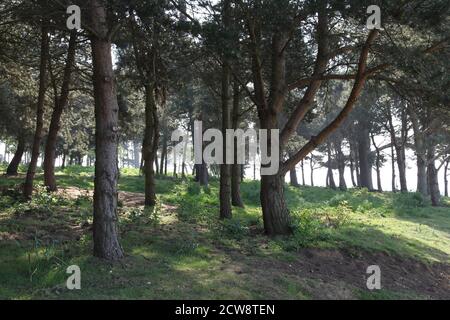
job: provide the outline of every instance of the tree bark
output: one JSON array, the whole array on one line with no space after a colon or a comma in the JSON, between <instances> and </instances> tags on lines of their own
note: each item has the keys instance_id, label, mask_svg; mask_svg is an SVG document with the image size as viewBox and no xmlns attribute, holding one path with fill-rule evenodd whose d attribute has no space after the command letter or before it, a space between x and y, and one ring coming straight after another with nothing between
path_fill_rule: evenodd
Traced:
<instances>
[{"instance_id":1,"label":"tree bark","mask_svg":"<svg viewBox=\"0 0 450 320\"><path fill-rule=\"evenodd\" d=\"M302 186L306 186L305 174L304 165L304 160L303 160L300 162L301 166L301 170L302 182Z\"/></svg>"},{"instance_id":2,"label":"tree bark","mask_svg":"<svg viewBox=\"0 0 450 320\"><path fill-rule=\"evenodd\" d=\"M244 204L241 197L240 186L243 179L243 173L244 169L242 164L237 164L237 145L234 140L234 162L231 169L231 202L233 206L240 207L244 208ZM235 131L239 125L240 97L239 84L235 80L233 87L233 98L232 121L232 127Z\"/></svg>"},{"instance_id":3,"label":"tree bark","mask_svg":"<svg viewBox=\"0 0 450 320\"><path fill-rule=\"evenodd\" d=\"M162 149L160 161L160 166L159 173L162 174L160 175L165 174L166 170L165 171L166 166L165 161L166 163L167 147L167 138L165 130L164 131L162 141Z\"/></svg>"},{"instance_id":4,"label":"tree bark","mask_svg":"<svg viewBox=\"0 0 450 320\"><path fill-rule=\"evenodd\" d=\"M450 163L450 160L447 160L444 169L444 185L445 191L444 193L445 197L449 197L449 186L448 175L448 171Z\"/></svg>"},{"instance_id":5,"label":"tree bark","mask_svg":"<svg viewBox=\"0 0 450 320\"><path fill-rule=\"evenodd\" d=\"M39 86L39 92L36 113L36 125L32 148L31 159L28 168L25 182L23 192L25 198L30 199L33 191L33 184L40 151L40 146L42 138L43 130L45 94L47 89L47 67L49 59L49 39L48 28L45 24L45 20L41 29L41 42Z\"/></svg>"},{"instance_id":6,"label":"tree bark","mask_svg":"<svg viewBox=\"0 0 450 320\"><path fill-rule=\"evenodd\" d=\"M342 192L347 190L347 185L345 179L345 159L344 155L342 151L342 141L339 141L335 144L337 156L338 169L339 175L339 188Z\"/></svg>"},{"instance_id":7,"label":"tree bark","mask_svg":"<svg viewBox=\"0 0 450 320\"><path fill-rule=\"evenodd\" d=\"M314 187L314 164L312 156L311 155L310 162L310 172L311 186Z\"/></svg>"},{"instance_id":8,"label":"tree bark","mask_svg":"<svg viewBox=\"0 0 450 320\"><path fill-rule=\"evenodd\" d=\"M377 188L379 192L382 192L381 175L381 157L380 148L376 145L374 135L371 136L372 141L372 145L373 144L376 151L376 164L377 182Z\"/></svg>"},{"instance_id":9,"label":"tree bark","mask_svg":"<svg viewBox=\"0 0 450 320\"><path fill-rule=\"evenodd\" d=\"M360 134L358 140L358 153L359 157L360 177L361 187L366 187L369 191L373 191L372 172L372 167L369 156L370 152L370 135L369 128L367 123L360 123Z\"/></svg>"},{"instance_id":10,"label":"tree bark","mask_svg":"<svg viewBox=\"0 0 450 320\"><path fill-rule=\"evenodd\" d=\"M226 143L223 143L223 164L220 165L220 188L219 192L220 206L220 219L228 219L232 217L231 200L231 165L226 163L227 151ZM222 60L223 64L222 68L221 89L222 117L222 133L223 137L226 137L226 131L232 127L231 121L230 102L230 75L231 77L229 62L227 58L227 54L226 52L222 54ZM230 18L229 14L230 8L230 0L223 0L223 7L222 18L224 27L227 28L230 26Z\"/></svg>"},{"instance_id":11,"label":"tree bark","mask_svg":"<svg viewBox=\"0 0 450 320\"><path fill-rule=\"evenodd\" d=\"M265 232L269 235L287 235L292 233L290 214L284 196L284 179L285 173L278 172L280 173L273 175L261 175L261 186L260 197L262 208ZM265 116L261 122L263 129L268 129L269 134L276 134L271 130L277 128L277 119L275 115L270 113ZM267 142L267 150L271 150L271 139L269 138ZM281 162L281 152L280 154L280 164Z\"/></svg>"},{"instance_id":12,"label":"tree bark","mask_svg":"<svg viewBox=\"0 0 450 320\"><path fill-rule=\"evenodd\" d=\"M328 157L327 166L327 184L326 182L327 187L331 188L331 189L335 190L337 189L336 184L334 178L332 167L331 148L331 147L330 143L327 143L327 153Z\"/></svg>"},{"instance_id":13,"label":"tree bark","mask_svg":"<svg viewBox=\"0 0 450 320\"><path fill-rule=\"evenodd\" d=\"M407 141L408 131L408 127L406 111L402 107L401 116L401 121L402 125L401 132L401 144L397 147L399 148L397 152L398 153L397 157L399 169L399 174L401 189L402 192L408 192L407 184L406 171L406 150L405 145Z\"/></svg>"},{"instance_id":14,"label":"tree bark","mask_svg":"<svg viewBox=\"0 0 450 320\"><path fill-rule=\"evenodd\" d=\"M91 40L93 67L93 79L95 103L96 134L96 148L95 153L96 157L95 174L94 203L93 237L94 241L94 256L113 261L123 258L123 250L119 242L117 207L118 196L117 191L118 167L118 106L112 62L110 32L107 26L107 11L102 0L90 0L90 20L93 31L91 35Z\"/></svg>"},{"instance_id":15,"label":"tree bark","mask_svg":"<svg viewBox=\"0 0 450 320\"><path fill-rule=\"evenodd\" d=\"M352 144L350 142L350 171L352 184L354 188L358 186L357 182L355 179L355 175L354 152Z\"/></svg>"},{"instance_id":16,"label":"tree bark","mask_svg":"<svg viewBox=\"0 0 450 320\"><path fill-rule=\"evenodd\" d=\"M77 33L75 29L70 35L66 64L65 66L61 91L59 98L55 99L55 103L51 119L45 150L43 168L44 166L44 183L48 191L56 191L57 187L55 175L55 170L56 150L57 138L60 127L60 122L62 114L68 103L71 78L72 71L75 60Z\"/></svg>"},{"instance_id":17,"label":"tree bark","mask_svg":"<svg viewBox=\"0 0 450 320\"><path fill-rule=\"evenodd\" d=\"M261 175L261 196L260 198L263 210L264 229L268 235L286 235L292 233L290 215L284 197L283 177L279 175L267 176L269 175Z\"/></svg>"},{"instance_id":18,"label":"tree bark","mask_svg":"<svg viewBox=\"0 0 450 320\"><path fill-rule=\"evenodd\" d=\"M156 190L154 166L154 162L157 161L156 158L159 136L159 129L157 113L157 107L155 97L155 91L153 85L149 84L145 88L146 101L145 106L145 125L143 145L143 152L145 184L145 206L154 206L156 203Z\"/></svg>"},{"instance_id":19,"label":"tree bark","mask_svg":"<svg viewBox=\"0 0 450 320\"><path fill-rule=\"evenodd\" d=\"M427 160L428 164L427 168L429 187L429 189L432 205L436 207L440 205L440 194L438 178L438 172L435 165L435 160L436 150L434 145L429 145L427 155Z\"/></svg>"},{"instance_id":20,"label":"tree bark","mask_svg":"<svg viewBox=\"0 0 450 320\"><path fill-rule=\"evenodd\" d=\"M203 162L202 164L197 164L195 165L196 177L196 181L198 181L201 186L208 187L209 181L209 177L208 173L207 164Z\"/></svg>"},{"instance_id":21,"label":"tree bark","mask_svg":"<svg viewBox=\"0 0 450 320\"><path fill-rule=\"evenodd\" d=\"M21 135L18 139L18 144L14 155L6 170L6 175L11 176L17 176L18 174L18 168L20 164L25 148L25 140L23 136Z\"/></svg>"},{"instance_id":22,"label":"tree bark","mask_svg":"<svg viewBox=\"0 0 450 320\"><path fill-rule=\"evenodd\" d=\"M297 178L297 174L295 168L291 170L290 171L290 182L291 186L295 187L299 187L298 179Z\"/></svg>"},{"instance_id":23,"label":"tree bark","mask_svg":"<svg viewBox=\"0 0 450 320\"><path fill-rule=\"evenodd\" d=\"M395 161L395 152L393 142L391 145L391 158L392 176L392 192L394 192L394 194L397 190L396 189L396 178Z\"/></svg>"},{"instance_id":24,"label":"tree bark","mask_svg":"<svg viewBox=\"0 0 450 320\"><path fill-rule=\"evenodd\" d=\"M393 124L393 120L392 113L390 107L388 107L388 119L389 131L391 136L391 140L396 152L396 157L399 174L400 184L400 188L401 192L407 192L406 175L406 157L404 144L406 136L405 138L404 128L406 124L404 123L405 121L403 114L402 117L402 126L400 142L396 135L395 129Z\"/></svg>"},{"instance_id":25,"label":"tree bark","mask_svg":"<svg viewBox=\"0 0 450 320\"><path fill-rule=\"evenodd\" d=\"M427 166L427 160L426 152L425 139L423 131L420 127L420 122L417 115L416 111L413 105L409 105L409 112L414 134L414 138L415 150L417 161L417 192L421 193L422 195L426 196L428 195L427 176L426 170Z\"/></svg>"}]
</instances>

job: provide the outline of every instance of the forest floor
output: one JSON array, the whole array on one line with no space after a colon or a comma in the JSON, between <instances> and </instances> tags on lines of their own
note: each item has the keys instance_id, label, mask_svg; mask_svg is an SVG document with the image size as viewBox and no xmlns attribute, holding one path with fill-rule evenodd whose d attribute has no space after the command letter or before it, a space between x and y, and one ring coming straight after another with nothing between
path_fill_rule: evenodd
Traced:
<instances>
[{"instance_id":1,"label":"forest floor","mask_svg":"<svg viewBox=\"0 0 450 320\"><path fill-rule=\"evenodd\" d=\"M165 177L157 180L158 204L151 210L143 210L143 178L134 170L123 170L119 185L119 215L121 240L126 256L120 263L108 263L92 257L92 209L93 169L73 167L58 172L58 181L61 187L57 194L49 195L40 186L32 202L18 202L16 189L23 180L22 176L12 178L0 177L0 299L450 299L450 199L443 199L444 207L433 208L419 194L370 193L365 190L334 191L322 188L307 187L295 188L286 186L286 195L293 217L294 235L290 237L269 238L264 235L259 200L259 182L247 181L242 184L242 193L246 209L234 209L234 219L222 222L218 220L218 184L213 180L209 189L203 190L194 182ZM66 267L77 264L81 269L81 290L66 290ZM368 291L366 270L369 265L378 265L381 270L381 290Z\"/></svg>"}]
</instances>

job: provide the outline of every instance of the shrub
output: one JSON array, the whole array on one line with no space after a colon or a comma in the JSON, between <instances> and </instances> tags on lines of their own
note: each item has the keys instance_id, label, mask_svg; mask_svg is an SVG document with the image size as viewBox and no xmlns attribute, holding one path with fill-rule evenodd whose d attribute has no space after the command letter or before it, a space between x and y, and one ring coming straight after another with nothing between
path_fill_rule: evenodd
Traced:
<instances>
[{"instance_id":1,"label":"shrub","mask_svg":"<svg viewBox=\"0 0 450 320\"><path fill-rule=\"evenodd\" d=\"M190 182L188 185L187 189L187 193L191 195L199 195L201 192L201 187L198 183L194 182Z\"/></svg>"},{"instance_id":2,"label":"shrub","mask_svg":"<svg viewBox=\"0 0 450 320\"><path fill-rule=\"evenodd\" d=\"M243 223L240 219L233 218L231 219L227 219L221 222L221 231L225 233L233 238L241 239L248 234L249 230L249 228L245 225Z\"/></svg>"}]
</instances>

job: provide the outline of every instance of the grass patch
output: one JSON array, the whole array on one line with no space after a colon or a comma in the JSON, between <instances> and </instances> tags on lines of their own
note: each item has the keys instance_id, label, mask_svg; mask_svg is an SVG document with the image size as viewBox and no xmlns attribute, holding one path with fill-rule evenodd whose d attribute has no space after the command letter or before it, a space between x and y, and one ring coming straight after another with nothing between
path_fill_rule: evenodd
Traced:
<instances>
[{"instance_id":1,"label":"grass patch","mask_svg":"<svg viewBox=\"0 0 450 320\"><path fill-rule=\"evenodd\" d=\"M449 199L442 200L446 207L432 208L427 200L416 194L371 193L363 189L344 192L312 187L293 188L286 185L286 196L292 215L294 236L268 239L263 233L262 213L259 204L259 183L246 180L241 187L245 208L235 208L233 220L219 221L218 182L213 180L207 189L201 188L190 179L184 180L167 177L157 179L158 205L151 209L123 205L119 208L121 239L127 257L119 264L109 264L91 257L92 247L92 200L86 196L70 199L46 193L40 186L31 202L24 202L13 188L24 180L21 176L14 178L0 178L3 193L0 203L0 298L14 299L55 298L80 299L277 299L305 299L319 297L321 287L326 298L330 294L335 297L368 299L427 298L427 293L386 288L381 291L369 292L354 283L337 280L330 285L324 280L305 275L310 270L303 266L299 255L307 248L326 250L340 249L357 255L361 252L380 252L429 264L450 262L450 214ZM59 186L93 190L93 168L70 167L57 173ZM119 190L134 193L142 193L144 179L135 168L121 171ZM66 267L73 264L79 265L82 271L82 291L65 290ZM37 184L41 184L42 175L37 174Z\"/></svg>"}]
</instances>

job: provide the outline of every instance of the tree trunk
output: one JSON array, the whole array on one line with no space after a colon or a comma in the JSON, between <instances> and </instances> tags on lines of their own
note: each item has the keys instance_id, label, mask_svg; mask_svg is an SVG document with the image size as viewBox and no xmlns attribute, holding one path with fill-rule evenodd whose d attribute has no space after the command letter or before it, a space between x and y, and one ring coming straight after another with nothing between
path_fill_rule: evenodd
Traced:
<instances>
[{"instance_id":1,"label":"tree trunk","mask_svg":"<svg viewBox=\"0 0 450 320\"><path fill-rule=\"evenodd\" d=\"M391 149L391 158L392 176L392 192L394 192L394 194L397 190L396 189L396 179L395 162L395 153L393 144L392 142Z\"/></svg>"},{"instance_id":2,"label":"tree trunk","mask_svg":"<svg viewBox=\"0 0 450 320\"><path fill-rule=\"evenodd\" d=\"M244 208L244 205L241 197L240 186L241 182L243 179L243 173L244 169L242 164L237 164L237 144L234 140L234 162L231 169L231 202L233 206L240 207ZM233 87L233 99L232 122L232 127L235 131L239 125L240 97L239 84L235 80Z\"/></svg>"},{"instance_id":3,"label":"tree trunk","mask_svg":"<svg viewBox=\"0 0 450 320\"><path fill-rule=\"evenodd\" d=\"M167 177L168 173L168 150L166 146L166 151L164 165L164 175L166 175Z\"/></svg>"},{"instance_id":4,"label":"tree trunk","mask_svg":"<svg viewBox=\"0 0 450 320\"><path fill-rule=\"evenodd\" d=\"M436 207L441 205L440 204L440 194L438 178L438 172L435 166L435 156L436 152L435 150L435 146L432 145L428 147L427 160L428 164L427 171L428 175L429 189L432 205Z\"/></svg>"},{"instance_id":5,"label":"tree trunk","mask_svg":"<svg viewBox=\"0 0 450 320\"><path fill-rule=\"evenodd\" d=\"M329 142L327 145L327 152L328 158L327 165L328 169L327 176L327 181L326 185L332 189L335 190L337 189L336 184L334 178L332 167L331 150L331 146Z\"/></svg>"},{"instance_id":6,"label":"tree trunk","mask_svg":"<svg viewBox=\"0 0 450 320\"><path fill-rule=\"evenodd\" d=\"M448 175L448 171L450 163L450 160L447 160L444 169L444 179L445 197L449 197L449 188Z\"/></svg>"},{"instance_id":7,"label":"tree trunk","mask_svg":"<svg viewBox=\"0 0 450 320\"><path fill-rule=\"evenodd\" d=\"M61 163L62 161L61 165L61 169L64 170L66 166L66 162L67 152L66 150L63 150L63 153Z\"/></svg>"},{"instance_id":8,"label":"tree trunk","mask_svg":"<svg viewBox=\"0 0 450 320\"><path fill-rule=\"evenodd\" d=\"M427 176L426 168L427 166L425 140L424 134L420 127L420 123L413 105L409 105L410 117L413 129L414 134L414 138L415 150L417 161L417 192L421 193L422 195L426 196L428 195Z\"/></svg>"},{"instance_id":9,"label":"tree trunk","mask_svg":"<svg viewBox=\"0 0 450 320\"><path fill-rule=\"evenodd\" d=\"M155 97L154 85L150 84L145 87L146 100L145 109L145 128L142 152L143 152L145 183L145 206L154 206L156 203L156 190L154 166L153 165L156 160L157 148L158 147L159 133L157 111L157 107Z\"/></svg>"},{"instance_id":10,"label":"tree trunk","mask_svg":"<svg viewBox=\"0 0 450 320\"><path fill-rule=\"evenodd\" d=\"M43 123L45 96L47 85L47 66L49 58L49 38L48 29L44 20L41 30L41 42L39 86L39 91L36 116L36 125L32 148L31 159L28 168L23 191L25 198L30 199L32 195L34 178L35 177L36 169L40 151L40 147L43 131Z\"/></svg>"},{"instance_id":11,"label":"tree trunk","mask_svg":"<svg viewBox=\"0 0 450 320\"><path fill-rule=\"evenodd\" d=\"M350 170L352 185L353 187L357 187L357 184L355 179L355 175L354 170L355 172L354 164L354 160L352 154L350 157Z\"/></svg>"},{"instance_id":12,"label":"tree trunk","mask_svg":"<svg viewBox=\"0 0 450 320\"><path fill-rule=\"evenodd\" d=\"M232 217L231 200L231 165L226 163L227 153L226 143L223 143L223 164L220 165L220 188L219 192L220 204L220 219L228 219ZM221 88L222 119L222 133L223 137L226 137L226 131L231 128L230 95L230 75L231 77L229 62L224 52L222 61L223 61L222 71ZM229 17L230 4L230 0L223 0L223 9L222 16L223 24L227 29L230 25L230 15Z\"/></svg>"},{"instance_id":13,"label":"tree trunk","mask_svg":"<svg viewBox=\"0 0 450 320\"><path fill-rule=\"evenodd\" d=\"M181 176L183 180L186 176L186 161L187 153L188 143L188 139L185 139L184 142L182 158L182 166L181 171L182 169Z\"/></svg>"},{"instance_id":14,"label":"tree trunk","mask_svg":"<svg viewBox=\"0 0 450 320\"><path fill-rule=\"evenodd\" d=\"M165 164L167 152L167 139L165 130L164 130L162 147L162 151L160 161L160 167L159 172L161 175L165 173L166 169L165 171L166 164Z\"/></svg>"},{"instance_id":15,"label":"tree trunk","mask_svg":"<svg viewBox=\"0 0 450 320\"><path fill-rule=\"evenodd\" d=\"M373 144L376 151L376 164L377 182L377 188L379 192L382 192L381 175L381 157L380 148L376 145L374 135L371 136L372 141L372 145Z\"/></svg>"},{"instance_id":16,"label":"tree trunk","mask_svg":"<svg viewBox=\"0 0 450 320\"><path fill-rule=\"evenodd\" d=\"M111 49L111 43L107 26L107 12L103 2L99 0L90 0L90 22L94 32L91 36L91 40L93 67L93 80L95 103L96 133L96 145L95 154L96 158L95 173L94 206L93 234L94 246L94 256L109 260L118 260L123 258L123 250L119 242L117 207L118 151L118 107L114 75L113 71Z\"/></svg>"},{"instance_id":17,"label":"tree trunk","mask_svg":"<svg viewBox=\"0 0 450 320\"><path fill-rule=\"evenodd\" d=\"M158 156L156 152L155 157L155 161L154 159L155 165L154 163L155 167L155 172L157 175L161 173L159 171L159 167Z\"/></svg>"},{"instance_id":18,"label":"tree trunk","mask_svg":"<svg viewBox=\"0 0 450 320\"><path fill-rule=\"evenodd\" d=\"M302 182L302 186L305 186L306 185L305 176L304 164L304 160L302 160L301 163L301 168Z\"/></svg>"},{"instance_id":19,"label":"tree trunk","mask_svg":"<svg viewBox=\"0 0 450 320\"><path fill-rule=\"evenodd\" d=\"M286 235L292 233L290 214L284 196L284 178L285 174L276 174L274 175L261 175L261 186L260 197L262 208L265 232L269 235ZM267 150L272 150L270 134L274 134L271 130L276 129L278 121L276 114L266 114L261 121L261 127L268 130ZM281 155L280 151L280 163L282 163Z\"/></svg>"},{"instance_id":20,"label":"tree trunk","mask_svg":"<svg viewBox=\"0 0 450 320\"><path fill-rule=\"evenodd\" d=\"M372 173L372 168L369 157L370 151L370 132L368 124L362 122L360 126L360 134L358 137L358 153L359 157L360 177L360 186L366 188L371 191L373 190Z\"/></svg>"},{"instance_id":21,"label":"tree trunk","mask_svg":"<svg viewBox=\"0 0 450 320\"><path fill-rule=\"evenodd\" d=\"M339 175L339 188L342 192L347 190L347 185L345 179L345 159L344 155L342 151L342 141L340 141L335 144L337 156L338 169Z\"/></svg>"},{"instance_id":22,"label":"tree trunk","mask_svg":"<svg viewBox=\"0 0 450 320\"><path fill-rule=\"evenodd\" d=\"M240 190L241 176L241 166L239 165L233 165L232 168L232 178L231 182L232 186L232 205L238 207L242 207L243 209L244 205L241 196Z\"/></svg>"},{"instance_id":23,"label":"tree trunk","mask_svg":"<svg viewBox=\"0 0 450 320\"><path fill-rule=\"evenodd\" d=\"M311 186L314 187L314 164L312 156L311 155L310 162L310 172Z\"/></svg>"},{"instance_id":24,"label":"tree trunk","mask_svg":"<svg viewBox=\"0 0 450 320\"><path fill-rule=\"evenodd\" d=\"M177 177L177 162L176 157L174 157L173 170L173 175L176 179Z\"/></svg>"},{"instance_id":25,"label":"tree trunk","mask_svg":"<svg viewBox=\"0 0 450 320\"><path fill-rule=\"evenodd\" d=\"M391 137L392 144L394 145L395 150L398 169L399 170L400 188L401 192L407 192L406 175L406 158L404 144L406 141L404 130L405 123L404 125L405 118L402 115L402 123L401 142L397 140L395 129L393 123L392 114L390 108L388 108L388 116L389 130Z\"/></svg>"},{"instance_id":26,"label":"tree trunk","mask_svg":"<svg viewBox=\"0 0 450 320\"><path fill-rule=\"evenodd\" d=\"M290 170L290 182L291 186L295 187L299 187L298 179L297 178L297 174L295 168Z\"/></svg>"},{"instance_id":27,"label":"tree trunk","mask_svg":"<svg viewBox=\"0 0 450 320\"><path fill-rule=\"evenodd\" d=\"M406 113L404 109L402 109L401 118L402 127L401 130L401 143L397 145L397 158L399 169L399 176L400 180L401 192L408 192L407 184L406 171L406 154L405 145L407 141L408 130L408 126Z\"/></svg>"},{"instance_id":28,"label":"tree trunk","mask_svg":"<svg viewBox=\"0 0 450 320\"><path fill-rule=\"evenodd\" d=\"M284 198L283 177L276 175L271 176L265 175L261 175L261 196L260 198L263 210L264 229L268 235L286 235L292 233L290 215Z\"/></svg>"},{"instance_id":29,"label":"tree trunk","mask_svg":"<svg viewBox=\"0 0 450 320\"><path fill-rule=\"evenodd\" d=\"M209 179L208 171L206 162L205 164L204 162L203 164L194 165L196 166L196 174L197 180L201 186L208 187Z\"/></svg>"},{"instance_id":30,"label":"tree trunk","mask_svg":"<svg viewBox=\"0 0 450 320\"><path fill-rule=\"evenodd\" d=\"M43 168L44 166L44 183L48 191L56 191L57 187L55 175L55 168L56 150L57 138L60 127L60 121L62 114L68 103L69 93L69 89L72 71L75 60L77 33L75 29L70 35L67 58L63 78L60 96L55 102L54 108L51 119L45 150Z\"/></svg>"},{"instance_id":31,"label":"tree trunk","mask_svg":"<svg viewBox=\"0 0 450 320\"><path fill-rule=\"evenodd\" d=\"M18 139L18 143L16 151L11 161L8 166L6 171L6 175L11 176L16 176L18 173L18 168L20 164L25 148L25 140L23 136L21 135Z\"/></svg>"}]
</instances>

